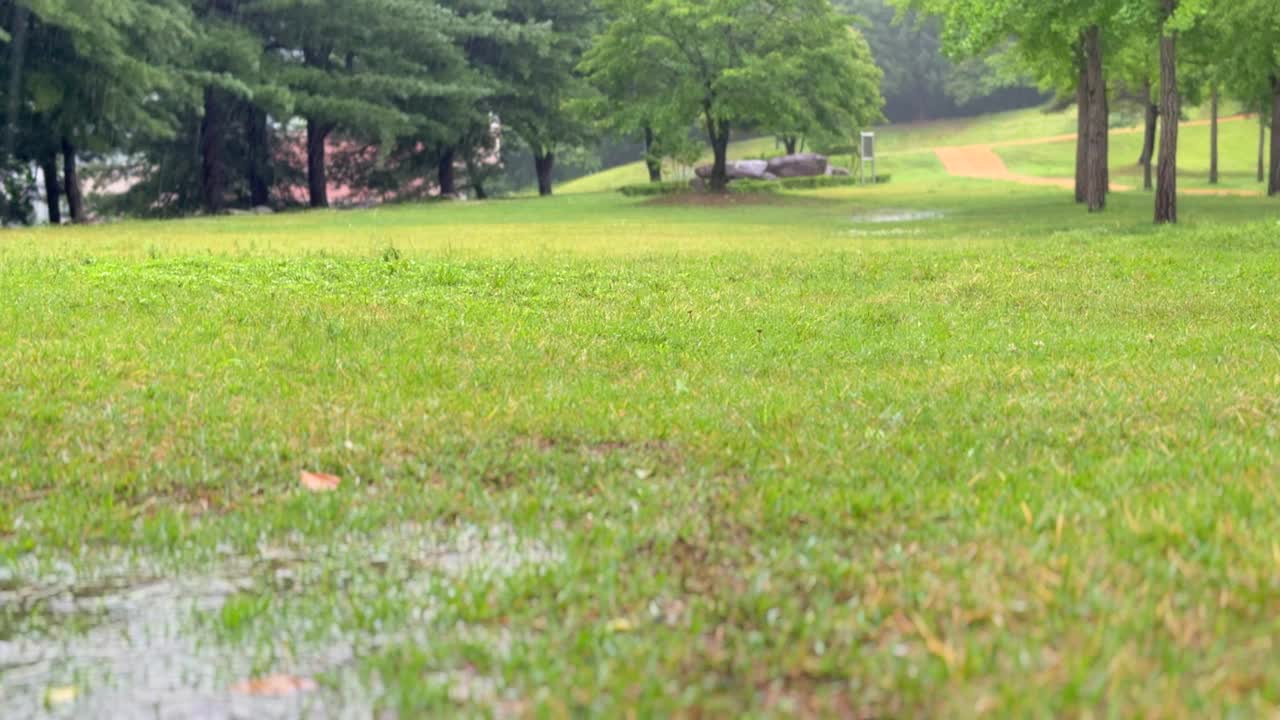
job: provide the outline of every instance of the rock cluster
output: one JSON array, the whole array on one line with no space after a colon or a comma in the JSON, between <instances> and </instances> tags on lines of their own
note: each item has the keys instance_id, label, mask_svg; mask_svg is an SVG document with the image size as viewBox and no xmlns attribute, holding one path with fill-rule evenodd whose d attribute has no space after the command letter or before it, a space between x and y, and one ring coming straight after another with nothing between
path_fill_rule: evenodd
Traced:
<instances>
[{"instance_id":1,"label":"rock cluster","mask_svg":"<svg viewBox=\"0 0 1280 720\"><path fill-rule=\"evenodd\" d=\"M783 178L812 177L828 175L849 176L847 169L831 165L825 156L814 153L802 153L777 157L767 160L749 160L731 161L726 164L726 171L729 180L760 180L771 181ZM695 167L696 177L693 181L694 188L704 188L712 175L713 165L708 164Z\"/></svg>"}]
</instances>

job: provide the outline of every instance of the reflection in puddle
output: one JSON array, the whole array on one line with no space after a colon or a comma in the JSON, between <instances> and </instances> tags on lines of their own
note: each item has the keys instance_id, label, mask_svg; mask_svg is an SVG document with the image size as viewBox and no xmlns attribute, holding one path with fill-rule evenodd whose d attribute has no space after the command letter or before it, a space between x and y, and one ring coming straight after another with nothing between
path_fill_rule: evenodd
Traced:
<instances>
[{"instance_id":1,"label":"reflection in puddle","mask_svg":"<svg viewBox=\"0 0 1280 720\"><path fill-rule=\"evenodd\" d=\"M853 222L872 224L888 223L911 222L938 219L944 218L944 213L939 211L917 210L882 210L853 216Z\"/></svg>"},{"instance_id":2,"label":"reflection in puddle","mask_svg":"<svg viewBox=\"0 0 1280 720\"><path fill-rule=\"evenodd\" d=\"M409 526L369 536L351 536L318 546L261 547L254 558L229 558L207 575L174 579L154 570L142 573L135 562L81 577L66 563L37 573L23 567L5 569L0 582L0 719L71 717L82 718L326 718L371 717L379 694L356 670L355 659L372 648L428 637L434 594L469 579L490 581L563 561L560 551L518 538L507 528ZM256 646L228 642L209 630L233 596L289 587L299 601L304 589L327 590L317 578L333 577L335 572L357 578L391 571L398 579L396 600L416 607L409 628L381 628L375 638L336 628L322 633L323 641L292 643L280 636ZM277 672L322 679L317 690L281 697L256 697L231 693L228 688L246 678ZM450 695L496 697L496 679L469 677L466 689L452 688ZM284 625L308 626L315 621L304 611L273 605L270 611ZM74 688L73 696L58 704L51 702L50 688Z\"/></svg>"}]
</instances>

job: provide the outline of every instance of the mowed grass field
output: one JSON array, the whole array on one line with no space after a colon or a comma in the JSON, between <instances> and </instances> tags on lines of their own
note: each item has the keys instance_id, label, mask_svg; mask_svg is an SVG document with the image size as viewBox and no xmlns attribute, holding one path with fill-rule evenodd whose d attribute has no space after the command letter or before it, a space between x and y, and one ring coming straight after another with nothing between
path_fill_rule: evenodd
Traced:
<instances>
[{"instance_id":1,"label":"mowed grass field","mask_svg":"<svg viewBox=\"0 0 1280 720\"><path fill-rule=\"evenodd\" d=\"M923 163L888 186L694 204L591 194L524 200L6 232L0 240L0 702L1 717L665 717L1262 717L1280 706L1280 502L1280 205L1260 198L1184 198L1181 227L1153 229L1149 196L1117 193L1105 215L1087 216L1062 191L941 178ZM312 493L299 486L302 470L341 476L337 492Z\"/></svg>"}]
</instances>

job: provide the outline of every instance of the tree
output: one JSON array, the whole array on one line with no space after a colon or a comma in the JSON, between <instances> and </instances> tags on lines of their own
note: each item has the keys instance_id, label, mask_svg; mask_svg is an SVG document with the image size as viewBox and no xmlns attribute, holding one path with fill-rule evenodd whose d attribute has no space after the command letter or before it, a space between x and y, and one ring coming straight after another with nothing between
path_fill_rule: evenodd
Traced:
<instances>
[{"instance_id":1,"label":"tree","mask_svg":"<svg viewBox=\"0 0 1280 720\"><path fill-rule=\"evenodd\" d=\"M876 64L866 41L851 25L842 32L834 32L827 41L810 43L791 52L786 63L780 63L770 74L756 77L757 87L776 86L768 94L780 100L758 115L760 124L783 140L788 154L795 154L799 142L807 140L830 147L848 145L861 129L884 118L881 113L884 102L879 89L883 74Z\"/></svg>"},{"instance_id":2,"label":"tree","mask_svg":"<svg viewBox=\"0 0 1280 720\"><path fill-rule=\"evenodd\" d=\"M894 0L900 6L942 19L944 48L957 57L977 57L1014 38L1010 52L1022 68L1044 87L1062 93L1075 92L1077 99L1078 126L1077 135L1076 199L1094 212L1104 209L1109 183L1108 149L1109 101L1105 66L1108 49L1121 48L1134 31L1132 14L1118 12L1121 0L1066 0L1050 3L993 3L986 0Z\"/></svg>"},{"instance_id":3,"label":"tree","mask_svg":"<svg viewBox=\"0 0 1280 720\"><path fill-rule=\"evenodd\" d=\"M670 0L607 0L603 3L611 21L597 41L601 55L653 76L671 105L700 118L714 157L710 181L711 190L722 191L728 184L727 151L734 126L753 123L766 127L788 127L795 131L811 131L820 126L834 134L847 135L879 115L878 69L857 60L867 55L865 45L827 0L710 0L698 4ZM808 72L807 88L854 88L858 96L853 105L813 107L798 99L787 81L794 82ZM862 89L875 85L875 99L868 104ZM817 57L831 62L817 63Z\"/></svg>"},{"instance_id":4,"label":"tree","mask_svg":"<svg viewBox=\"0 0 1280 720\"><path fill-rule=\"evenodd\" d=\"M1229 3L1218 3L1205 20L1219 40L1219 52L1223 66L1231 70L1224 79L1224 85L1230 94L1244 102L1246 106L1258 108L1264 120L1269 120L1271 155L1267 173L1268 195L1280 196L1280 111L1280 51L1280 19L1273 0L1234 0Z\"/></svg>"},{"instance_id":5,"label":"tree","mask_svg":"<svg viewBox=\"0 0 1280 720\"><path fill-rule=\"evenodd\" d=\"M641 136L644 147L644 159L651 183L662 181L662 163L664 158L691 155L689 133L697 118L696 108L669 102L665 96L662 76L649 72L636 72L636 68L652 68L662 64L663 58L653 54L653 47L640 35L618 36L614 42L594 44L586 53L580 68L587 77L595 93L582 100L582 113L596 120L603 131L621 136Z\"/></svg>"},{"instance_id":6,"label":"tree","mask_svg":"<svg viewBox=\"0 0 1280 720\"><path fill-rule=\"evenodd\" d=\"M544 33L523 33L511 38L505 45L492 47L481 60L503 82L492 104L503 126L518 134L533 156L540 196L551 196L557 151L583 143L591 134L591 124L581 112L582 100L589 95L589 88L578 68L599 22L599 10L592 0L510 0L506 8L497 13L498 17L520 26L545 28Z\"/></svg>"},{"instance_id":7,"label":"tree","mask_svg":"<svg viewBox=\"0 0 1280 720\"><path fill-rule=\"evenodd\" d=\"M381 145L390 145L396 136L414 127L406 105L416 99L448 97L457 91L448 78L442 80L429 70L434 67L458 67L461 52L450 32L458 26L458 16L434 2L408 2L398 0L245 0L242 15L261 37L265 50L264 65L291 94L295 113L305 120L307 181L311 207L328 206L327 143L335 130L377 139Z\"/></svg>"},{"instance_id":8,"label":"tree","mask_svg":"<svg viewBox=\"0 0 1280 720\"><path fill-rule=\"evenodd\" d=\"M991 112L1023 107L1043 101L1044 97L1016 67L1003 63L1005 46L991 54L954 61L944 54L937 20L910 11L899 14L887 0L836 0L836 6L859 18L857 25L870 46L875 61L885 74L880 88L885 99L884 114L892 122L921 122L944 117Z\"/></svg>"},{"instance_id":9,"label":"tree","mask_svg":"<svg viewBox=\"0 0 1280 720\"><path fill-rule=\"evenodd\" d=\"M52 219L60 220L60 199L65 194L71 221L80 223L86 217L77 164L81 152L107 152L134 138L171 132L176 120L157 98L174 93L179 80L175 66L191 36L191 15L182 0L105 0L89 3L73 0L23 0L0 4L12 18L15 35L8 54L6 140L9 161L35 161L43 168ZM62 155L60 187L58 155Z\"/></svg>"},{"instance_id":10,"label":"tree","mask_svg":"<svg viewBox=\"0 0 1280 720\"><path fill-rule=\"evenodd\" d=\"M1160 224L1177 222L1177 151L1179 124L1181 109L1177 81L1177 31L1168 24L1177 9L1177 0L1161 0L1165 22L1160 41L1161 101L1161 114L1162 118L1155 206L1155 223Z\"/></svg>"}]
</instances>

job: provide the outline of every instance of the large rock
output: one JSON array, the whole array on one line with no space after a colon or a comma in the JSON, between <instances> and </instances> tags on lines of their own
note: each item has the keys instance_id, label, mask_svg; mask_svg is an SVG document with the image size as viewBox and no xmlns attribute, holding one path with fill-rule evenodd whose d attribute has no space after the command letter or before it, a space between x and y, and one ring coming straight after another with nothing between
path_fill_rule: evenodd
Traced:
<instances>
[{"instance_id":1,"label":"large rock","mask_svg":"<svg viewBox=\"0 0 1280 720\"><path fill-rule=\"evenodd\" d=\"M769 173L769 162L764 160L745 160L726 163L726 172L729 180L746 179L771 179L766 177ZM712 174L713 166L709 164L695 167L695 174L702 179L709 179Z\"/></svg>"},{"instance_id":2,"label":"large rock","mask_svg":"<svg viewBox=\"0 0 1280 720\"><path fill-rule=\"evenodd\" d=\"M847 177L851 175L850 170L839 166L829 165L826 171L826 175L830 176Z\"/></svg>"},{"instance_id":3,"label":"large rock","mask_svg":"<svg viewBox=\"0 0 1280 720\"><path fill-rule=\"evenodd\" d=\"M824 156L812 153L804 153L774 158L768 162L766 171L781 178L821 176L825 174L828 166L828 159Z\"/></svg>"}]
</instances>

